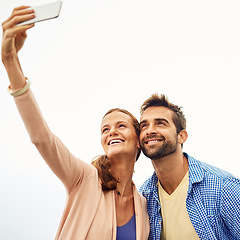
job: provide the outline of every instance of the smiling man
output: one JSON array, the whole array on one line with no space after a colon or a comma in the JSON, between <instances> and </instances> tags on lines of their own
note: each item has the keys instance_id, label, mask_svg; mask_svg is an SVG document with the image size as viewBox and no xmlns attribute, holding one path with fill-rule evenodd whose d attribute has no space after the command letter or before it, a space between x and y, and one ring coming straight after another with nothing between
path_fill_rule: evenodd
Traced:
<instances>
[{"instance_id":1,"label":"smiling man","mask_svg":"<svg viewBox=\"0 0 240 240\"><path fill-rule=\"evenodd\" d=\"M224 171L197 160L182 151L182 147L188 136L186 129L186 119L180 107L169 102L165 95L160 95L154 94L144 102L141 108L140 135L140 142L143 153L151 159L155 171L151 177L141 187L140 192L144 195L148 202L148 212L150 220L150 235L149 239L157 240L161 239L174 240L217 239L221 240L240 239L240 180L235 178L230 174Z\"/></svg>"}]
</instances>

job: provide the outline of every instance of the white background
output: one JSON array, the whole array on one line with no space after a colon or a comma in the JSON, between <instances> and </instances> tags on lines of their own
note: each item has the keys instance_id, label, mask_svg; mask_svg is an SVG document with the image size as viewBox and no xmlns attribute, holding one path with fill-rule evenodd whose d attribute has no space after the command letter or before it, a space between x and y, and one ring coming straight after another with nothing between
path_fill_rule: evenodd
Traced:
<instances>
[{"instance_id":1,"label":"white background","mask_svg":"<svg viewBox=\"0 0 240 240\"><path fill-rule=\"evenodd\" d=\"M239 154L240 135L239 120L240 39L239 28L240 24L239 1L204 0L200 1L168 1L110 0L106 1L64 0L59 19L39 23L28 32L28 38L20 56L24 73L32 82L32 89L51 129L68 147L75 155L90 163L93 157L103 153L100 142L100 128L101 118L107 110L113 107L125 108L139 118L139 109L143 101L153 93L165 93L172 102L182 106L188 122L187 128L189 136L183 150L200 160L227 170L236 176L240 177L239 163L240 159ZM65 188L47 166L31 143L11 97L6 90L9 83L2 63L0 69L0 223L0 240L33 240L54 239L65 204ZM136 164L134 180L138 188L153 171L150 160L142 155ZM3 0L0 6L0 21L7 19L14 7L24 4L35 6L44 1Z\"/></svg>"}]
</instances>

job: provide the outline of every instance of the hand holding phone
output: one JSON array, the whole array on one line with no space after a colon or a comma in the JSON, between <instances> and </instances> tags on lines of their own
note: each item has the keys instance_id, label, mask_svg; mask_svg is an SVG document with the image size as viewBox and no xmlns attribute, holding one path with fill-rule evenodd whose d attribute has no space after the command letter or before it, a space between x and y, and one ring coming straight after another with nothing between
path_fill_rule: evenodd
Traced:
<instances>
[{"instance_id":1,"label":"hand holding phone","mask_svg":"<svg viewBox=\"0 0 240 240\"><path fill-rule=\"evenodd\" d=\"M15 25L18 26L30 24L37 22L38 22L55 18L59 16L61 8L62 3L63 2L59 0L54 2L53 2L38 6L34 7L33 7L35 14L35 18L34 18L30 20L25 21Z\"/></svg>"}]
</instances>

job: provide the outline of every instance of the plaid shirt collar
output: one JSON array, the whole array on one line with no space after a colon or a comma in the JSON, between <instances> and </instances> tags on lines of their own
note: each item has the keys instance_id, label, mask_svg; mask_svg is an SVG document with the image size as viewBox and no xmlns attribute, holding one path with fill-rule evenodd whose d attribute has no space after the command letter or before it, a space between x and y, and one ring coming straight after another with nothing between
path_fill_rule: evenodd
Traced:
<instances>
[{"instance_id":1,"label":"plaid shirt collar","mask_svg":"<svg viewBox=\"0 0 240 240\"><path fill-rule=\"evenodd\" d=\"M203 181L204 177L204 173L200 164L200 163L196 161L190 156L186 153L184 153L184 156L188 159L189 173L189 187L188 192L190 192L193 184ZM144 190L145 195L148 195L152 192L157 201L159 202L158 193L157 182L158 184L158 178L156 174L156 172L154 172L149 183L148 188Z\"/></svg>"}]
</instances>

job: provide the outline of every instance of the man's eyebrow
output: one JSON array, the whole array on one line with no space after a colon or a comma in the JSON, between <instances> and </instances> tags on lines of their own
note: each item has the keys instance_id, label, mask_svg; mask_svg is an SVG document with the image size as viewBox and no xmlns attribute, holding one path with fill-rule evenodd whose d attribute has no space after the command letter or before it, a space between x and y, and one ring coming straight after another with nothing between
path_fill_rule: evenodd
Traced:
<instances>
[{"instance_id":1,"label":"man's eyebrow","mask_svg":"<svg viewBox=\"0 0 240 240\"><path fill-rule=\"evenodd\" d=\"M163 122L161 121L168 123L170 122L166 119L164 118L157 118L153 120L157 122Z\"/></svg>"},{"instance_id":2,"label":"man's eyebrow","mask_svg":"<svg viewBox=\"0 0 240 240\"><path fill-rule=\"evenodd\" d=\"M142 125L142 124L147 122L147 120L142 120L141 122L140 120L140 125Z\"/></svg>"},{"instance_id":3,"label":"man's eyebrow","mask_svg":"<svg viewBox=\"0 0 240 240\"><path fill-rule=\"evenodd\" d=\"M169 121L167 119L163 118L156 118L155 117L154 122L164 122L169 123ZM142 120L140 123L141 126L143 124L149 121L147 120Z\"/></svg>"}]
</instances>

